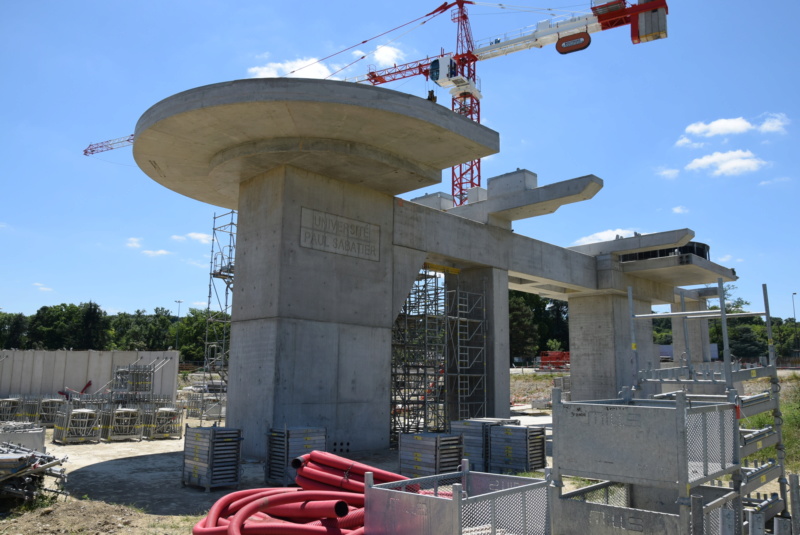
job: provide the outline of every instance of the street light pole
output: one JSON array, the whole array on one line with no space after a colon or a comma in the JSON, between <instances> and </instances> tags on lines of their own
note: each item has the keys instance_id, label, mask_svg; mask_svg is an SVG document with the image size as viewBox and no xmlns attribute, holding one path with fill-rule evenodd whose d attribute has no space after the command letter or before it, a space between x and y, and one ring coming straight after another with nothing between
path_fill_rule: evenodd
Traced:
<instances>
[{"instance_id":1,"label":"street light pole","mask_svg":"<svg viewBox=\"0 0 800 535\"><path fill-rule=\"evenodd\" d=\"M180 307L183 300L175 300L175 301L178 305L178 312L177 319L178 317L178 322L176 326L176 339L175 348L179 351L179 337L180 315Z\"/></svg>"},{"instance_id":2,"label":"street light pole","mask_svg":"<svg viewBox=\"0 0 800 535\"><path fill-rule=\"evenodd\" d=\"M797 295L797 292L792 292L793 315L794 319L795 343L796 348L795 351L796 353L800 351L798 335L797 323L797 319L795 307L795 295Z\"/></svg>"}]
</instances>

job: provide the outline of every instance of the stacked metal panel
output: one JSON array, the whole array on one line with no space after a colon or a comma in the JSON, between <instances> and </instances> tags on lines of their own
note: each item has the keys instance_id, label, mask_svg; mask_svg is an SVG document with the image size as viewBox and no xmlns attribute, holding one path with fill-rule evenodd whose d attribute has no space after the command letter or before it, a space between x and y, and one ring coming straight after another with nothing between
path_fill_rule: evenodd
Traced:
<instances>
[{"instance_id":1,"label":"stacked metal panel","mask_svg":"<svg viewBox=\"0 0 800 535\"><path fill-rule=\"evenodd\" d=\"M223 486L238 486L240 481L241 447L242 433L240 429L221 427L205 427L191 428L187 426L184 445L184 456L182 484L204 487L207 493L211 488Z\"/></svg>"},{"instance_id":2,"label":"stacked metal panel","mask_svg":"<svg viewBox=\"0 0 800 535\"><path fill-rule=\"evenodd\" d=\"M268 436L268 443L267 460L265 466L265 481L270 482L278 482L285 486L294 481L296 471L290 466L291 460L314 450L325 451L326 445L326 428L316 428L293 427L280 429L271 429Z\"/></svg>"},{"instance_id":3,"label":"stacked metal panel","mask_svg":"<svg viewBox=\"0 0 800 535\"><path fill-rule=\"evenodd\" d=\"M39 423L45 427L53 427L56 420L57 413L66 402L63 398L45 398L41 400L39 412Z\"/></svg>"},{"instance_id":4,"label":"stacked metal panel","mask_svg":"<svg viewBox=\"0 0 800 535\"><path fill-rule=\"evenodd\" d=\"M491 426L489 471L493 473L508 473L525 472L542 469L546 466L545 437L545 428L537 426L513 425Z\"/></svg>"},{"instance_id":5,"label":"stacked metal panel","mask_svg":"<svg viewBox=\"0 0 800 535\"><path fill-rule=\"evenodd\" d=\"M101 439L108 441L135 440L141 440L142 436L141 412L136 408L123 407L121 408L108 408L101 411Z\"/></svg>"},{"instance_id":6,"label":"stacked metal panel","mask_svg":"<svg viewBox=\"0 0 800 535\"><path fill-rule=\"evenodd\" d=\"M463 440L461 434L425 433L417 433L415 434L399 434L399 443L400 474L410 477L418 477L458 471L460 462L463 456L464 450Z\"/></svg>"},{"instance_id":7,"label":"stacked metal panel","mask_svg":"<svg viewBox=\"0 0 800 535\"><path fill-rule=\"evenodd\" d=\"M10 398L0 399L0 421L17 421L17 415L19 411L20 403L20 399L17 397L8 397Z\"/></svg>"},{"instance_id":8,"label":"stacked metal panel","mask_svg":"<svg viewBox=\"0 0 800 535\"><path fill-rule=\"evenodd\" d=\"M174 407L161 407L147 409L143 416L143 436L151 439L180 438L183 436L183 411Z\"/></svg>"},{"instance_id":9,"label":"stacked metal panel","mask_svg":"<svg viewBox=\"0 0 800 535\"><path fill-rule=\"evenodd\" d=\"M75 409L69 402L63 406L56 416L56 420L54 425L53 442L63 444L89 442L99 442L100 438L100 415L98 410L86 408Z\"/></svg>"},{"instance_id":10,"label":"stacked metal panel","mask_svg":"<svg viewBox=\"0 0 800 535\"><path fill-rule=\"evenodd\" d=\"M519 425L519 420L512 419L490 418L473 418L468 420L452 421L450 425L452 434L461 434L463 438L464 450L463 457L469 460L470 469L485 472L489 472L490 434L490 427L500 425Z\"/></svg>"}]
</instances>

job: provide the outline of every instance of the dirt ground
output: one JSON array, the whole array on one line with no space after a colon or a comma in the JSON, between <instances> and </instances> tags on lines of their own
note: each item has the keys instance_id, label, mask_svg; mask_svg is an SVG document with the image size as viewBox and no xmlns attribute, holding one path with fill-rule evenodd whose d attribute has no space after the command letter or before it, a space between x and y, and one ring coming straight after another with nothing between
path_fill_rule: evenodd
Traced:
<instances>
[{"instance_id":1,"label":"dirt ground","mask_svg":"<svg viewBox=\"0 0 800 535\"><path fill-rule=\"evenodd\" d=\"M91 444L57 445L52 443L52 430L47 430L46 452L59 458L66 457L68 498L61 497L53 504L16 517L0 519L0 535L47 535L74 534L189 535L195 523L201 519L218 499L238 489L234 487L219 487L207 492L202 488L182 485L184 439L145 440ZM242 465L240 489L266 487L263 462L247 461ZM395 455L388 451L353 455L355 460L396 472L400 469ZM200 426L199 420L188 420L189 427Z\"/></svg>"}]
</instances>

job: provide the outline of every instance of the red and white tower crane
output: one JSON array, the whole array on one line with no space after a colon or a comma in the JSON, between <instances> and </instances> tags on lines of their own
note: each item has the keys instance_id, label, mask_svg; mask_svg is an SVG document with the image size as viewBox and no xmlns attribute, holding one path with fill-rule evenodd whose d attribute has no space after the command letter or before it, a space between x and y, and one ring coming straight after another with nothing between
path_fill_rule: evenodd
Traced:
<instances>
[{"instance_id":1,"label":"red and white tower crane","mask_svg":"<svg viewBox=\"0 0 800 535\"><path fill-rule=\"evenodd\" d=\"M520 31L512 36L491 39L488 43L475 46L466 5L478 4L471 0L455 0L443 4L425 17L432 18L451 9L451 20L458 25L456 51L380 70L374 69L363 75L346 81L379 85L420 75L449 90L452 97L451 110L480 124L480 101L482 96L478 87L476 72L476 62L552 44L560 54L567 54L588 48L591 41L590 33L630 25L632 43L637 44L667 37L666 17L668 13L667 0L639 0L637 4L630 4L623 0L612 0L600 3L594 0L590 14L540 22L535 27ZM452 194L455 207L467 203L467 190L481 185L481 163L479 159L452 167ZM90 145L83 151L86 156L133 144L133 135L125 137Z\"/></svg>"}]
</instances>

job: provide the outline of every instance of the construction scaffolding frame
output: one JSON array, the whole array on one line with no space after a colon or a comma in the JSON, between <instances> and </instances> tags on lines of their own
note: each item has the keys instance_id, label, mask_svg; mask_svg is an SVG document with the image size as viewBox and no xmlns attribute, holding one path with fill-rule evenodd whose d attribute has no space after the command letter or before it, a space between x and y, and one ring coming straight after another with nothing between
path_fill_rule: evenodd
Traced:
<instances>
[{"instance_id":1,"label":"construction scaffolding frame","mask_svg":"<svg viewBox=\"0 0 800 535\"><path fill-rule=\"evenodd\" d=\"M232 210L219 215L214 214L214 220L211 244L211 253L204 361L204 384L210 384L217 375L223 386L215 403L223 403L227 388L228 370L228 361L230 353L230 337L237 223L237 212ZM204 412L205 406L200 411ZM223 411L219 411L220 417Z\"/></svg>"},{"instance_id":2,"label":"construction scaffolding frame","mask_svg":"<svg viewBox=\"0 0 800 535\"><path fill-rule=\"evenodd\" d=\"M453 419L464 419L486 417L487 401L486 314L485 293L466 292L456 289L447 291L447 362L446 373L448 390L456 394L451 398L455 405L452 412Z\"/></svg>"},{"instance_id":3,"label":"construction scaffolding frame","mask_svg":"<svg viewBox=\"0 0 800 535\"><path fill-rule=\"evenodd\" d=\"M395 322L392 334L391 421L391 443L397 445L400 433L436 432L445 431L447 426L445 411L445 380L446 322L445 315L446 297L443 274L430 269L426 266L419 274Z\"/></svg>"},{"instance_id":4,"label":"construction scaffolding frame","mask_svg":"<svg viewBox=\"0 0 800 535\"><path fill-rule=\"evenodd\" d=\"M486 317L485 294L461 291L458 286L459 269L427 263L420 272L395 322L392 337L391 418L390 436L392 445L397 446L399 434L407 433L448 432L450 421L486 416L487 400L486 334ZM446 280L457 287L449 291Z\"/></svg>"}]
</instances>

